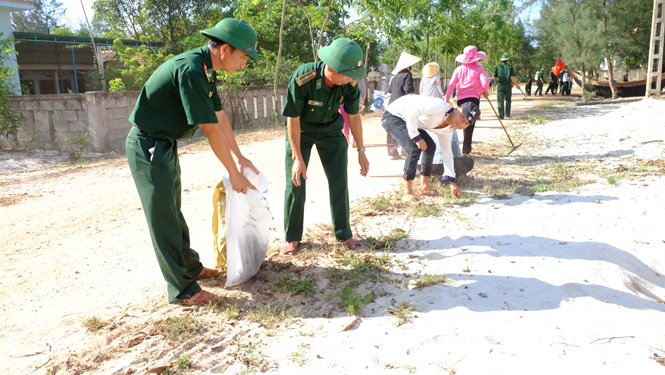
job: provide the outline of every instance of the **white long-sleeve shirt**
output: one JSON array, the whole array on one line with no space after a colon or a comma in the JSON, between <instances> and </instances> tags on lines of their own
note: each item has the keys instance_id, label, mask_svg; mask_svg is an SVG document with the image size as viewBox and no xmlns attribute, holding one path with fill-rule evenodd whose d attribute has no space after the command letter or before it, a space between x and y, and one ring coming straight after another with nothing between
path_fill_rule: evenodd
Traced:
<instances>
[{"instance_id":1,"label":"white long-sleeve shirt","mask_svg":"<svg viewBox=\"0 0 665 375\"><path fill-rule=\"evenodd\" d=\"M428 97L417 95L405 95L392 102L386 110L392 114L403 119L406 123L406 127L410 138L415 142L421 139L418 129L422 129L437 134L441 149L444 168L444 175L442 180L447 180L455 182L455 175L453 157L451 143L453 132L452 126L448 126L438 129L434 129L443 123L447 116L453 112L453 107L440 98Z\"/></svg>"}]
</instances>

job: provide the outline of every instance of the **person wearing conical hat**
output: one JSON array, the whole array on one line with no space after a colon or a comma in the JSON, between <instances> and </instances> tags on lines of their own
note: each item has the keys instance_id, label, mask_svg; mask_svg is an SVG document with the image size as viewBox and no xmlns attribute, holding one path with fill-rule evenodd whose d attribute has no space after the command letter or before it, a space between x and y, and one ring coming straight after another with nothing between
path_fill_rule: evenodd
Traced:
<instances>
[{"instance_id":1,"label":"person wearing conical hat","mask_svg":"<svg viewBox=\"0 0 665 375\"><path fill-rule=\"evenodd\" d=\"M335 39L329 46L318 49L319 62L301 64L290 77L283 112L287 119L286 155L285 159L286 175L286 186L284 204L285 243L281 252L286 255L295 255L302 238L306 192L307 170L312 149L315 145L328 181L331 212L335 237L349 249L357 249L362 245L352 234L349 217L348 166L348 144L343 132L344 120L338 109L342 106L347 114L350 129L356 142L361 176L367 176L369 165L363 142L361 117L358 113L360 96L357 79L363 77L367 71L363 63L364 53L360 46L352 40L345 38Z\"/></svg>"},{"instance_id":2,"label":"person wearing conical hat","mask_svg":"<svg viewBox=\"0 0 665 375\"><path fill-rule=\"evenodd\" d=\"M458 105L468 102L472 102L480 107L480 99L481 95L488 99L489 83L484 68L477 63L480 59L486 59L486 54L480 51L474 46L471 45L464 48L464 53L456 57L456 61L461 62L462 65L456 68L453 74L448 88L445 99L448 103L456 86L458 86L456 97ZM472 150L472 139L475 126L475 120L470 126L464 129L464 138L462 152L465 157L469 157Z\"/></svg>"},{"instance_id":3,"label":"person wearing conical hat","mask_svg":"<svg viewBox=\"0 0 665 375\"><path fill-rule=\"evenodd\" d=\"M531 71L530 73L530 69L527 69L526 74L525 92L527 96L531 96L531 90L533 81Z\"/></svg>"},{"instance_id":4,"label":"person wearing conical hat","mask_svg":"<svg viewBox=\"0 0 665 375\"><path fill-rule=\"evenodd\" d=\"M536 75L536 80L537 88L534 94L534 96L543 96L542 92L544 84L544 74L545 68L543 67L538 71Z\"/></svg>"},{"instance_id":5,"label":"person wearing conical hat","mask_svg":"<svg viewBox=\"0 0 665 375\"><path fill-rule=\"evenodd\" d=\"M207 135L211 148L229 173L234 190L243 193L255 188L241 173L246 166L259 173L253 163L242 155L234 138L231 125L224 111L216 87L217 79L215 71L222 70L229 73L237 71L244 67L248 58L259 60L256 47L257 37L255 31L245 21L227 17L212 28L200 32L209 39L207 45L179 55L162 64L152 75L144 85L129 120L134 125L127 136L126 145L127 161L138 191L160 268L167 283L168 302L206 303L218 297L201 289L196 280L215 277L220 271L203 267L199 259L199 254L190 247L189 230L181 211L181 174L176 140L192 136L200 124ZM233 161L232 152L236 157L238 165Z\"/></svg>"},{"instance_id":6,"label":"person wearing conical hat","mask_svg":"<svg viewBox=\"0 0 665 375\"><path fill-rule=\"evenodd\" d=\"M423 76L420 83L420 95L425 96L436 97L443 98L444 96L441 85L441 80L439 74L440 67L438 63L432 62L427 64L423 67L422 72Z\"/></svg>"},{"instance_id":7,"label":"person wearing conical hat","mask_svg":"<svg viewBox=\"0 0 665 375\"><path fill-rule=\"evenodd\" d=\"M415 88L411 71L414 65L419 62L422 58L403 52L402 52L398 61L393 71L392 70L393 77L391 78L389 86L390 102L394 102L402 96L415 94ZM400 159L400 155L406 158L406 150L402 149L401 153L397 151L399 145L397 141L392 137L390 133L387 133L387 148L388 154L392 160Z\"/></svg>"},{"instance_id":8,"label":"person wearing conical hat","mask_svg":"<svg viewBox=\"0 0 665 375\"><path fill-rule=\"evenodd\" d=\"M494 69L493 76L497 78L498 83L497 90L497 95L499 118L504 120L504 114L506 119L510 119L512 91L513 86L519 89L520 87L516 80L516 75L513 66L509 65L510 55L505 52L501 57L502 64L498 66ZM504 100L505 102L505 108L504 105Z\"/></svg>"}]
</instances>

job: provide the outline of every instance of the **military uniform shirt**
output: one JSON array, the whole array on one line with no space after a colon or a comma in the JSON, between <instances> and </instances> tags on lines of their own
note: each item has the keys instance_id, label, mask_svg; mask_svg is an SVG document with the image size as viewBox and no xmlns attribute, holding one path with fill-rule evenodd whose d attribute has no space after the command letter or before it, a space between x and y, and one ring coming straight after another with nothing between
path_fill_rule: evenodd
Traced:
<instances>
[{"instance_id":1,"label":"military uniform shirt","mask_svg":"<svg viewBox=\"0 0 665 375\"><path fill-rule=\"evenodd\" d=\"M344 110L350 115L358 114L360 94L355 78L351 83L330 88L326 85L324 76L325 64L320 61L300 65L291 76L289 80L285 104L282 114L287 117L300 117L301 123L320 124L338 123L341 129L343 125L343 118L338 109L344 104Z\"/></svg>"},{"instance_id":2,"label":"military uniform shirt","mask_svg":"<svg viewBox=\"0 0 665 375\"><path fill-rule=\"evenodd\" d=\"M506 63L502 63L502 64L496 67L493 72L492 76L497 78L498 83L512 83L510 77L516 77L514 67Z\"/></svg>"},{"instance_id":3,"label":"military uniform shirt","mask_svg":"<svg viewBox=\"0 0 665 375\"><path fill-rule=\"evenodd\" d=\"M185 138L193 135L200 123L218 123L215 111L222 111L221 101L216 89L216 75L212 68L212 62L208 46L204 46L174 57L162 64L152 75L143 87L134 110L128 119L131 123L154 138L173 139Z\"/></svg>"},{"instance_id":4,"label":"military uniform shirt","mask_svg":"<svg viewBox=\"0 0 665 375\"><path fill-rule=\"evenodd\" d=\"M529 84L532 78L532 74L530 73L529 72L526 76L526 83Z\"/></svg>"}]
</instances>

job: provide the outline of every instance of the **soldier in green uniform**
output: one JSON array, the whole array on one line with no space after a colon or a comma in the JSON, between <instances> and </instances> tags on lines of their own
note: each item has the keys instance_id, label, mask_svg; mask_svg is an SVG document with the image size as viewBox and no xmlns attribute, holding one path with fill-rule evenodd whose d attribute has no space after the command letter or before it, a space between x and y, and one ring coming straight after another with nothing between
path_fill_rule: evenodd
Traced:
<instances>
[{"instance_id":1,"label":"soldier in green uniform","mask_svg":"<svg viewBox=\"0 0 665 375\"><path fill-rule=\"evenodd\" d=\"M322 61L300 65L290 77L283 113L287 118L286 156L285 160L286 174L286 185L284 209L285 244L281 253L295 256L302 237L306 188L307 170L312 148L315 144L328 181L330 202L335 237L349 248L354 249L360 247L360 242L352 237L350 225L347 169L348 163L347 151L348 144L343 134L343 119L338 110L343 105L348 117L350 129L356 142L361 175L366 177L369 167L363 143L361 118L358 113L359 91L356 79L365 75L366 69L363 64L363 51L357 43L349 39L339 38L330 45L318 50L318 56Z\"/></svg>"},{"instance_id":2,"label":"soldier in green uniform","mask_svg":"<svg viewBox=\"0 0 665 375\"><path fill-rule=\"evenodd\" d=\"M566 69L562 69L559 74L558 77L559 91L563 96L563 89L564 83L563 85L563 80L564 70Z\"/></svg>"},{"instance_id":3,"label":"soldier in green uniform","mask_svg":"<svg viewBox=\"0 0 665 375\"><path fill-rule=\"evenodd\" d=\"M496 78L498 83L497 88L497 95L499 118L504 120L504 99L505 101L505 118L510 119L512 91L512 87L520 88L516 81L516 75L513 66L509 65L510 56L505 52L501 57L502 64L496 67L493 72L492 76Z\"/></svg>"},{"instance_id":4,"label":"soldier in green uniform","mask_svg":"<svg viewBox=\"0 0 665 375\"><path fill-rule=\"evenodd\" d=\"M537 86L537 90L535 91L534 96L538 95L542 97L542 92L544 84L544 79L543 81L544 73L544 68L541 68L541 70L537 72L536 79Z\"/></svg>"},{"instance_id":5,"label":"soldier in green uniform","mask_svg":"<svg viewBox=\"0 0 665 375\"><path fill-rule=\"evenodd\" d=\"M531 96L531 90L533 81L532 80L532 75L529 68L528 70L527 68L526 80L525 87L525 91L527 96Z\"/></svg>"},{"instance_id":6,"label":"soldier in green uniform","mask_svg":"<svg viewBox=\"0 0 665 375\"><path fill-rule=\"evenodd\" d=\"M232 73L244 67L249 56L258 61L255 31L243 21L227 17L212 28L200 32L211 40L208 44L172 58L159 67L144 85L129 120L133 124L126 141L126 150L129 166L139 194L160 268L167 283L168 302L205 303L218 297L201 289L196 280L217 276L220 271L203 267L199 260L199 254L190 247L189 231L181 210L181 172L177 151L177 139L193 136L200 123L207 135L211 148L228 172L234 190L243 193L255 187L239 172L248 166L258 172L251 162L241 154L233 135L231 126L222 106L216 87L216 69ZM231 153L235 155L238 165L234 163Z\"/></svg>"}]
</instances>

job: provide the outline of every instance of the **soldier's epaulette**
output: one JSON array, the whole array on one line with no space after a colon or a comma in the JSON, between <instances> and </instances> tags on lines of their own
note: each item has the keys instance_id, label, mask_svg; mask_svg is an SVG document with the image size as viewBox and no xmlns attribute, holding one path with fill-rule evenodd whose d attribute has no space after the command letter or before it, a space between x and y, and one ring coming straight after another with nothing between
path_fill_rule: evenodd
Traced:
<instances>
[{"instance_id":1,"label":"soldier's epaulette","mask_svg":"<svg viewBox=\"0 0 665 375\"><path fill-rule=\"evenodd\" d=\"M357 85L357 79L353 79L350 83L351 86L354 87Z\"/></svg>"},{"instance_id":2,"label":"soldier's epaulette","mask_svg":"<svg viewBox=\"0 0 665 375\"><path fill-rule=\"evenodd\" d=\"M300 86L301 86L315 78L317 74L316 70L312 70L296 78L295 80L299 87Z\"/></svg>"}]
</instances>

